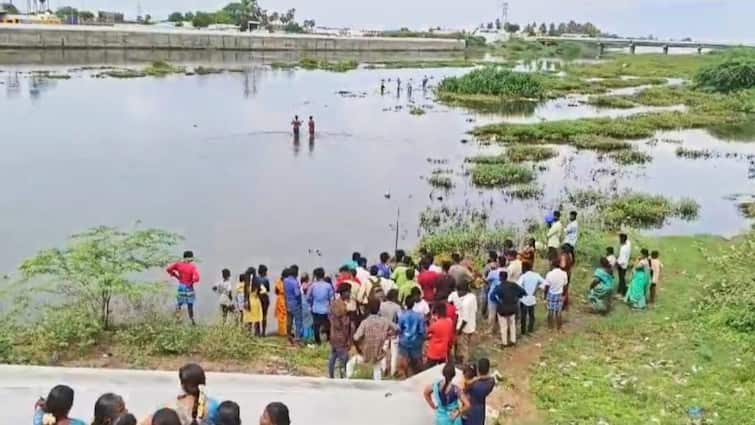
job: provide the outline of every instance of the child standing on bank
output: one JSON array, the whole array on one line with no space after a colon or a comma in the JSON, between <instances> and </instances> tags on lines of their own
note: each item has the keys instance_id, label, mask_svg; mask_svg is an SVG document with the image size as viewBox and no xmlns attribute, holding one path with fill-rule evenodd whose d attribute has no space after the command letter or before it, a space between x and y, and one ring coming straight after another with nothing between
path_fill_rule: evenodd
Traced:
<instances>
[{"instance_id":1,"label":"child standing on bank","mask_svg":"<svg viewBox=\"0 0 755 425\"><path fill-rule=\"evenodd\" d=\"M222 317L222 323L225 324L229 314L233 314L235 310L232 283L230 282L231 274L230 270L224 268L221 273L222 279L211 288L219 297L218 301Z\"/></svg>"},{"instance_id":2,"label":"child standing on bank","mask_svg":"<svg viewBox=\"0 0 755 425\"><path fill-rule=\"evenodd\" d=\"M657 286L660 282L661 276L663 269L663 264L659 258L659 251L653 250L651 253L651 276L650 299L650 303L655 305L656 297Z\"/></svg>"},{"instance_id":3,"label":"child standing on bank","mask_svg":"<svg viewBox=\"0 0 755 425\"><path fill-rule=\"evenodd\" d=\"M261 336L261 328L263 316L262 311L262 295L266 293L256 276L256 270L250 267L244 281L244 296L245 302L243 323L248 327L249 332L257 336Z\"/></svg>"}]
</instances>

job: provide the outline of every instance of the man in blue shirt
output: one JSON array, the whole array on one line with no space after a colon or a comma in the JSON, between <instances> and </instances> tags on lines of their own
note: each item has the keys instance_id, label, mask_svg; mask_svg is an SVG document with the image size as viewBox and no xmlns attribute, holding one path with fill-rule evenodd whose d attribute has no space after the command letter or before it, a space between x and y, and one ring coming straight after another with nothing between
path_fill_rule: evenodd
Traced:
<instances>
[{"instance_id":1,"label":"man in blue shirt","mask_svg":"<svg viewBox=\"0 0 755 425\"><path fill-rule=\"evenodd\" d=\"M334 289L332 285L324 280L325 273L323 268L318 268L313 271L314 283L310 286L307 298L310 306L313 318L314 334L316 345L321 345L321 339L320 330L323 328L329 340L329 326L328 317L331 303L334 297Z\"/></svg>"},{"instance_id":2,"label":"man in blue shirt","mask_svg":"<svg viewBox=\"0 0 755 425\"><path fill-rule=\"evenodd\" d=\"M423 368L422 362L423 354L423 346L427 333L425 319L422 314L413 311L414 304L418 301L418 297L410 297L405 300L406 308L399 316L399 354L403 360L400 369L402 375L407 377L411 374L419 373Z\"/></svg>"},{"instance_id":3,"label":"man in blue shirt","mask_svg":"<svg viewBox=\"0 0 755 425\"><path fill-rule=\"evenodd\" d=\"M287 315L287 325L289 340L293 342L301 331L303 327L302 294L300 284L298 280L298 266L293 265L285 271L286 276L283 280L286 299ZM296 333L294 330L294 324L296 328Z\"/></svg>"}]
</instances>

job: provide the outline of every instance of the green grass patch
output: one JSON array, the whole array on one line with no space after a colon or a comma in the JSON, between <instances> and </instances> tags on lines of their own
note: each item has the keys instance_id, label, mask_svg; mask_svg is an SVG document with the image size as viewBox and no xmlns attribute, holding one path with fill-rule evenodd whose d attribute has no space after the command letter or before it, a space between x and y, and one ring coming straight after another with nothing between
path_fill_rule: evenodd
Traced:
<instances>
[{"instance_id":1,"label":"green grass patch","mask_svg":"<svg viewBox=\"0 0 755 425\"><path fill-rule=\"evenodd\" d=\"M550 147L525 145L513 145L508 147L504 153L499 155L480 155L467 158L465 161L480 164L502 164L512 162L524 162L531 161L535 162L544 161L555 157L559 154L556 149Z\"/></svg>"},{"instance_id":2,"label":"green grass patch","mask_svg":"<svg viewBox=\"0 0 755 425\"><path fill-rule=\"evenodd\" d=\"M691 423L687 410L696 406L705 410L706 423L734 424L749 423L755 412L749 401L755 396L755 359L752 355L753 333L752 308L751 253L755 245L755 238L752 233L729 242L715 237L668 237L646 240L640 246L659 250L665 266L656 308L639 313L618 305L607 317L596 317L580 332L561 339L546 349L544 357L535 372L532 382L538 408L547 415L547 424L645 424L674 425Z\"/></svg>"},{"instance_id":3,"label":"green grass patch","mask_svg":"<svg viewBox=\"0 0 755 425\"><path fill-rule=\"evenodd\" d=\"M207 67L202 66L198 66L194 68L194 72L198 75L220 74L221 73L225 72L225 69L221 68Z\"/></svg>"},{"instance_id":4,"label":"green grass patch","mask_svg":"<svg viewBox=\"0 0 755 425\"><path fill-rule=\"evenodd\" d=\"M698 149L686 148L680 145L675 151L676 156L678 157L692 159L709 158L713 156L713 154L711 151L704 149Z\"/></svg>"},{"instance_id":5,"label":"green grass patch","mask_svg":"<svg viewBox=\"0 0 755 425\"><path fill-rule=\"evenodd\" d=\"M708 64L715 63L718 59L719 54L693 55L677 55L644 54L640 55L619 55L612 59L592 64L576 64L568 66L568 72L576 76L587 78L615 78L628 75L640 77L661 78L672 78L676 77L691 78L697 73L700 68Z\"/></svg>"},{"instance_id":6,"label":"green grass patch","mask_svg":"<svg viewBox=\"0 0 755 425\"><path fill-rule=\"evenodd\" d=\"M450 189L454 187L453 181L452 181L451 177L445 175L437 174L432 174L427 180L430 185L436 188L446 189Z\"/></svg>"},{"instance_id":7,"label":"green grass patch","mask_svg":"<svg viewBox=\"0 0 755 425\"><path fill-rule=\"evenodd\" d=\"M504 192L514 199L540 199L543 195L543 189L539 185L533 184L523 184L519 185L515 185L506 189Z\"/></svg>"},{"instance_id":8,"label":"green grass patch","mask_svg":"<svg viewBox=\"0 0 755 425\"><path fill-rule=\"evenodd\" d=\"M704 67L695 75L694 80L697 87L709 92L726 93L753 88L755 87L755 54L752 50L743 51L728 52L720 62L709 64Z\"/></svg>"},{"instance_id":9,"label":"green grass patch","mask_svg":"<svg viewBox=\"0 0 755 425\"><path fill-rule=\"evenodd\" d=\"M530 74L514 72L509 69L492 65L476 69L460 77L448 77L442 80L437 89L438 94L449 93L459 95L482 95L515 98L524 98L533 99L540 98L544 95L543 87L538 78Z\"/></svg>"},{"instance_id":10,"label":"green grass patch","mask_svg":"<svg viewBox=\"0 0 755 425\"><path fill-rule=\"evenodd\" d=\"M143 72L148 76L161 77L166 76L172 74L181 73L185 73L185 67L181 66L176 66L171 64L164 61L155 61L143 69Z\"/></svg>"},{"instance_id":11,"label":"green grass patch","mask_svg":"<svg viewBox=\"0 0 755 425\"><path fill-rule=\"evenodd\" d=\"M588 99L587 103L594 106L603 108L626 109L634 108L638 105L627 96L592 96Z\"/></svg>"},{"instance_id":12,"label":"green grass patch","mask_svg":"<svg viewBox=\"0 0 755 425\"><path fill-rule=\"evenodd\" d=\"M633 192L627 192L599 202L597 207L600 216L608 227L614 229L619 229L627 226L635 228L660 228L669 218L678 217L687 220L696 218L699 211L699 204L692 199L684 199L676 203L664 196Z\"/></svg>"},{"instance_id":13,"label":"green grass patch","mask_svg":"<svg viewBox=\"0 0 755 425\"><path fill-rule=\"evenodd\" d=\"M416 106L412 106L409 111L410 114L413 115L417 116L421 116L426 114L426 112L423 108Z\"/></svg>"},{"instance_id":14,"label":"green grass patch","mask_svg":"<svg viewBox=\"0 0 755 425\"><path fill-rule=\"evenodd\" d=\"M334 62L323 60L322 61L312 58L304 58L299 61L298 66L304 69L311 70L317 69L336 72L346 72L358 68L359 64L356 60L345 60Z\"/></svg>"},{"instance_id":15,"label":"green grass patch","mask_svg":"<svg viewBox=\"0 0 755 425\"><path fill-rule=\"evenodd\" d=\"M652 161L652 156L644 152L639 151L635 149L626 149L624 150L614 151L609 154L609 157L616 162L621 165L627 165L644 164Z\"/></svg>"},{"instance_id":16,"label":"green grass patch","mask_svg":"<svg viewBox=\"0 0 755 425\"><path fill-rule=\"evenodd\" d=\"M476 128L471 133L483 140L493 140L506 143L550 143L571 144L580 136L599 136L620 139L635 139L652 137L659 130L668 130L688 128L703 128L725 123L734 123L746 119L746 115L721 111L682 112L675 111L671 112L648 113L616 118L592 118L586 119L554 121L531 124L512 124L506 123L489 125Z\"/></svg>"},{"instance_id":17,"label":"green grass patch","mask_svg":"<svg viewBox=\"0 0 755 425\"><path fill-rule=\"evenodd\" d=\"M532 169L521 165L506 163L478 163L472 169L472 179L473 183L479 186L487 187L504 186L516 184L530 183L535 180L535 174Z\"/></svg>"},{"instance_id":18,"label":"green grass patch","mask_svg":"<svg viewBox=\"0 0 755 425\"><path fill-rule=\"evenodd\" d=\"M606 137L590 135L581 135L574 138L571 143L574 146L578 149L591 150L599 152L613 152L631 149L632 145L627 141L615 139L610 137Z\"/></svg>"}]
</instances>

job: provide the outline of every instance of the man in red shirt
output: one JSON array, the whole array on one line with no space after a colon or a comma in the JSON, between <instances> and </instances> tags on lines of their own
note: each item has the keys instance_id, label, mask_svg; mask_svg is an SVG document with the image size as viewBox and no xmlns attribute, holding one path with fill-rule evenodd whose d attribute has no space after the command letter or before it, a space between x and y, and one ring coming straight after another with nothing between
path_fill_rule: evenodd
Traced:
<instances>
[{"instance_id":1,"label":"man in red shirt","mask_svg":"<svg viewBox=\"0 0 755 425\"><path fill-rule=\"evenodd\" d=\"M422 290L423 299L427 302L430 303L434 302L437 283L440 277L440 274L429 270L431 264L427 259L423 259L420 263L420 273L417 280Z\"/></svg>"},{"instance_id":2,"label":"man in red shirt","mask_svg":"<svg viewBox=\"0 0 755 425\"><path fill-rule=\"evenodd\" d=\"M199 270L193 262L194 256L192 251L185 251L183 255L183 260L173 264L166 269L167 273L176 279L178 283L177 303L176 314L180 318L181 309L184 304L186 304L190 321L195 325L193 308L195 299L194 285L199 283L200 277Z\"/></svg>"},{"instance_id":3,"label":"man in red shirt","mask_svg":"<svg viewBox=\"0 0 755 425\"><path fill-rule=\"evenodd\" d=\"M439 302L435 304L433 309L434 317L428 329L427 367L431 367L437 365L446 363L451 349L452 339L454 332L454 326L452 320L447 317L446 303Z\"/></svg>"}]
</instances>

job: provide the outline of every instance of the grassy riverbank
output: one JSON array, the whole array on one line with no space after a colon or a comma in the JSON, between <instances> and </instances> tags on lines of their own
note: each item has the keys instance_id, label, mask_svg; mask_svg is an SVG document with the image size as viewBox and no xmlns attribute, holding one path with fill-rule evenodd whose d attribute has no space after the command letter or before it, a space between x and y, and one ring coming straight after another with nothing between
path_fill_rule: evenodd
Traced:
<instances>
[{"instance_id":1,"label":"grassy riverbank","mask_svg":"<svg viewBox=\"0 0 755 425\"><path fill-rule=\"evenodd\" d=\"M755 395L755 367L752 308L744 307L753 300L748 256L755 247L755 232L732 241L709 236L650 238L638 245L660 250L665 267L664 281L660 288L658 305L646 312L634 312L620 305L607 317L595 317L580 332L558 340L546 350L543 358L533 369L533 390L539 410L554 424L627 424L650 423L674 425L687 422L687 409L693 407L703 408L710 423L732 424L749 422L755 411L749 402Z\"/></svg>"}]
</instances>

